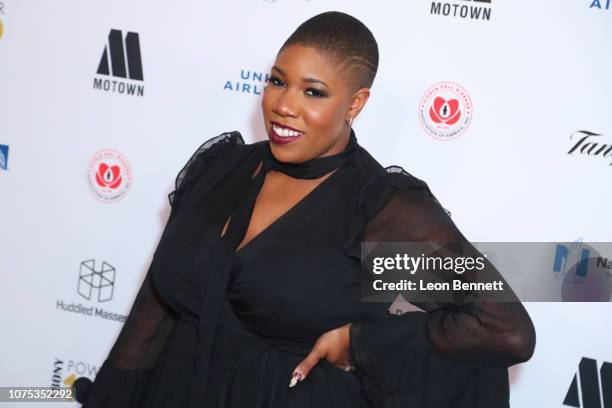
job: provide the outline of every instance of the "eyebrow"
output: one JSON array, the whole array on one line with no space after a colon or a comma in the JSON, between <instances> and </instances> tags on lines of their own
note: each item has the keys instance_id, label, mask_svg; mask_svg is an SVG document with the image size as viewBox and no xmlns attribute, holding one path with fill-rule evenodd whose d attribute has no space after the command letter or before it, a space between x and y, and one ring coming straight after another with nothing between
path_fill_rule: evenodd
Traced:
<instances>
[{"instance_id":1,"label":"eyebrow","mask_svg":"<svg viewBox=\"0 0 612 408\"><path fill-rule=\"evenodd\" d=\"M330 87L323 81L315 78L307 77L306 78L302 78L302 81L308 83L318 83L323 85L328 88ZM285 74L283 70L276 66L273 66L272 69L278 71L281 75L285 76Z\"/></svg>"}]
</instances>

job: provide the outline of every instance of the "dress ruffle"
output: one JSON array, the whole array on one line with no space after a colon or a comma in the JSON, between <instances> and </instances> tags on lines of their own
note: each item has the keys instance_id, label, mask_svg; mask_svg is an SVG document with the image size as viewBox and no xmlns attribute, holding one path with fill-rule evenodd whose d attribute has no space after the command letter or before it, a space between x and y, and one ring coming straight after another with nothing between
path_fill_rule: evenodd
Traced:
<instances>
[{"instance_id":1,"label":"dress ruffle","mask_svg":"<svg viewBox=\"0 0 612 408\"><path fill-rule=\"evenodd\" d=\"M358 217L353 221L343 247L348 256L361 260L361 242L363 242L365 229L369 221L373 219L390 195L397 190L406 189L425 190L429 196L434 197L426 183L410 174L400 166L395 165L384 168L373 159L371 159L371 163L375 163L376 167L361 170L369 175L361 188L357 197Z\"/></svg>"},{"instance_id":2,"label":"dress ruffle","mask_svg":"<svg viewBox=\"0 0 612 408\"><path fill-rule=\"evenodd\" d=\"M206 171L215 160L232 150L238 145L245 145L242 135L237 131L223 133L206 141L196 150L188 161L177 175L175 182L175 188L168 196L170 204L173 208L178 207L185 200L187 193L206 172Z\"/></svg>"},{"instance_id":3,"label":"dress ruffle","mask_svg":"<svg viewBox=\"0 0 612 408\"><path fill-rule=\"evenodd\" d=\"M350 351L355 363L356 373L373 407L398 408L414 407L423 408L451 407L458 408L472 408L476 407L499 408L509 408L509 393L508 372L505 367L487 367L482 365L457 362L441 357L433 350L425 329L427 314L423 312L408 312L401 315L387 314L378 318L369 318L352 324L350 331Z\"/></svg>"},{"instance_id":4,"label":"dress ruffle","mask_svg":"<svg viewBox=\"0 0 612 408\"><path fill-rule=\"evenodd\" d=\"M136 408L140 407L146 393L147 388L151 378L153 370L147 369L123 369L114 367L106 360L99 369L94 382L88 391L83 408L100 408L115 407L120 408L125 407Z\"/></svg>"}]
</instances>

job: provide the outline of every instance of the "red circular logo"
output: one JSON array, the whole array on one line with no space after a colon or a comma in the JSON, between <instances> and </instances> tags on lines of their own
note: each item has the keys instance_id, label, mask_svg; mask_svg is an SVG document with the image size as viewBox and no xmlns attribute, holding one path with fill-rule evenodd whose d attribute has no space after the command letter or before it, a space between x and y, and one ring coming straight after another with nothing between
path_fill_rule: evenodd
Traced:
<instances>
[{"instance_id":1,"label":"red circular logo","mask_svg":"<svg viewBox=\"0 0 612 408\"><path fill-rule=\"evenodd\" d=\"M125 195L131 186L132 180L132 172L128 162L122 154L117 151L110 149L106 149L96 153L89 161L87 178L90 190L98 200L108 203L117 201Z\"/></svg>"},{"instance_id":2,"label":"red circular logo","mask_svg":"<svg viewBox=\"0 0 612 408\"><path fill-rule=\"evenodd\" d=\"M421 125L427 134L438 140L450 140L456 138L465 132L471 121L473 108L471 99L465 89L456 83L450 82L440 82L429 88L421 99L419 106L419 118Z\"/></svg>"}]
</instances>

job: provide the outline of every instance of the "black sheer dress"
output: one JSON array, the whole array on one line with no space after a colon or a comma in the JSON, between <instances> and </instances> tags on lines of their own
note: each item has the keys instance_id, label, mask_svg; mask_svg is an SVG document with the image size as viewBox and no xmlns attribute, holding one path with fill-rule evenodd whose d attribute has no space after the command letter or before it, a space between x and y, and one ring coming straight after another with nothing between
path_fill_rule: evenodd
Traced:
<instances>
[{"instance_id":1,"label":"black sheer dress","mask_svg":"<svg viewBox=\"0 0 612 408\"><path fill-rule=\"evenodd\" d=\"M507 367L531 358L536 338L531 320L520 303L422 304L426 312L388 313L389 304L360 302L360 242L365 241L428 241L447 242L466 241L425 184L397 167L385 169L359 145L352 130L347 150L326 160L319 159L296 166L274 161L267 141L246 145L238 132L225 133L208 141L199 148L178 175L175 190L170 196L172 210L150 267L123 329L97 376L83 406L87 408L166 407L235 408L291 407L342 408L393 407L412 408L449 407L508 407L509 395ZM280 171L299 178L314 178L336 170L304 198L238 251L236 247L244 236L255 200L267 171ZM292 370L306 356L321 333L349 323L354 372L345 371L323 360L312 370L307 378L289 389ZM221 236L228 216L230 220L227 232Z\"/></svg>"}]
</instances>

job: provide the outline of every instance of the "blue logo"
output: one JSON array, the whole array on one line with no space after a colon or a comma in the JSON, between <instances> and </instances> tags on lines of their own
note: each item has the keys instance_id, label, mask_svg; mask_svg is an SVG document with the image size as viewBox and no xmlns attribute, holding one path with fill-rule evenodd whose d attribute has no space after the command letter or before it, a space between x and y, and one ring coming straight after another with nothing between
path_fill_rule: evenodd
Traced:
<instances>
[{"instance_id":1,"label":"blue logo","mask_svg":"<svg viewBox=\"0 0 612 408\"><path fill-rule=\"evenodd\" d=\"M237 80L227 80L223 87L224 90L255 95L261 95L266 88L269 77L269 73L258 72L241 69L240 74L240 78Z\"/></svg>"},{"instance_id":2,"label":"blue logo","mask_svg":"<svg viewBox=\"0 0 612 408\"><path fill-rule=\"evenodd\" d=\"M610 9L611 1L612 0L592 0L590 7L591 8L603 9L608 10ZM602 5L603 2L603 7Z\"/></svg>"},{"instance_id":3,"label":"blue logo","mask_svg":"<svg viewBox=\"0 0 612 408\"><path fill-rule=\"evenodd\" d=\"M571 246L560 244L556 245L553 263L553 271L557 277L563 277L572 265L576 265L576 267L574 275L579 279L583 279L586 277L590 252L588 248L583 248L582 242L578 241L571 244ZM577 261L571 264L569 263L570 259Z\"/></svg>"},{"instance_id":4,"label":"blue logo","mask_svg":"<svg viewBox=\"0 0 612 408\"><path fill-rule=\"evenodd\" d=\"M1 145L0 143L0 169L3 170L8 170L8 162L9 146L7 145Z\"/></svg>"}]
</instances>

